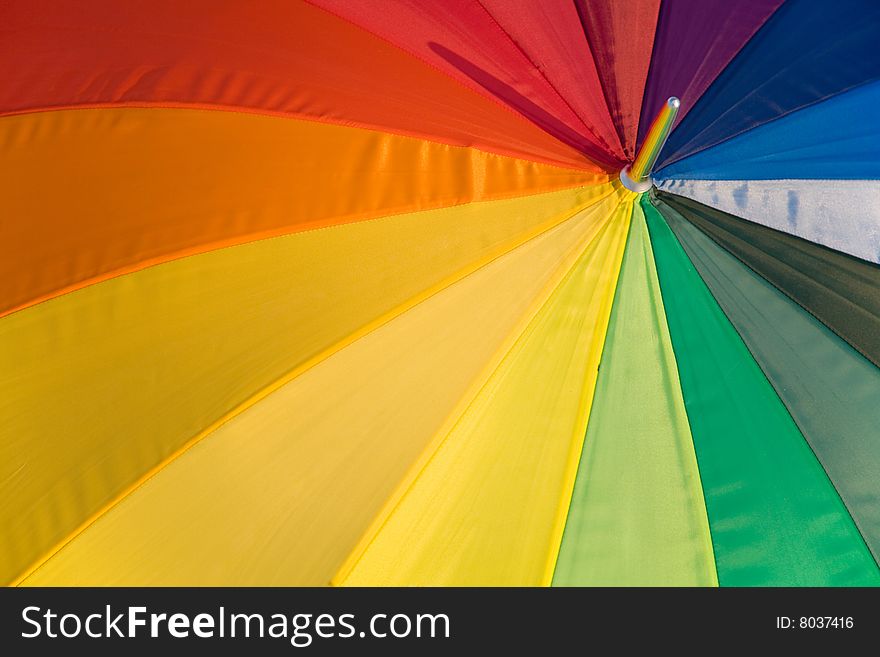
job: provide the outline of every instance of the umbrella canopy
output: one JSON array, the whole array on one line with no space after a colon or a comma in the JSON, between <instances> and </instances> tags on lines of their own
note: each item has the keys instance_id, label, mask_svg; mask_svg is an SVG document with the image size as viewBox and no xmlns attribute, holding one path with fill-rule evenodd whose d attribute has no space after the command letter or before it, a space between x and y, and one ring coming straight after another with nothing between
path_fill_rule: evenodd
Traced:
<instances>
[{"instance_id":1,"label":"umbrella canopy","mask_svg":"<svg viewBox=\"0 0 880 657\"><path fill-rule=\"evenodd\" d=\"M20 0L0 8L0 410L0 582L30 585L880 585L880 126L872 118L880 101L880 5L869 0L626 0L442 0L318 0L95 2Z\"/></svg>"}]
</instances>

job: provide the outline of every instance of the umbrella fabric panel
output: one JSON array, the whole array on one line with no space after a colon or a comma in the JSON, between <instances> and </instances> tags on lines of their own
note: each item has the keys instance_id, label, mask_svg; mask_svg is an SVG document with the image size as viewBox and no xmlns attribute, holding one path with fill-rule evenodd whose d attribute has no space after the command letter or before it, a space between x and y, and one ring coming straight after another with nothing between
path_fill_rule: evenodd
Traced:
<instances>
[{"instance_id":1,"label":"umbrella fabric panel","mask_svg":"<svg viewBox=\"0 0 880 657\"><path fill-rule=\"evenodd\" d=\"M657 178L712 180L750 180L787 178L802 179L880 179L880 128L877 121L869 118L880 104L880 83L874 82L835 96L766 124L761 125L727 141L680 160L657 172Z\"/></svg>"},{"instance_id":2,"label":"umbrella fabric panel","mask_svg":"<svg viewBox=\"0 0 880 657\"><path fill-rule=\"evenodd\" d=\"M326 584L423 452L454 423L590 240L601 230L617 200L611 198L529 241L434 294L308 368L292 373L239 409L114 506L27 579L26 584Z\"/></svg>"},{"instance_id":3,"label":"umbrella fabric panel","mask_svg":"<svg viewBox=\"0 0 880 657\"><path fill-rule=\"evenodd\" d=\"M349 585L548 585L551 579L580 454L608 318L632 208L632 201L624 201L528 327L453 427L377 525L376 531L333 582Z\"/></svg>"},{"instance_id":4,"label":"umbrella fabric panel","mask_svg":"<svg viewBox=\"0 0 880 657\"><path fill-rule=\"evenodd\" d=\"M648 234L641 207L636 205L614 301L579 469L552 584L557 585L613 585L718 586L702 488Z\"/></svg>"},{"instance_id":5,"label":"umbrella fabric panel","mask_svg":"<svg viewBox=\"0 0 880 657\"><path fill-rule=\"evenodd\" d=\"M783 0L751 0L747 2L731 2L727 0L677 0L661 3L649 74L647 78L639 126L638 146L640 147L652 122L669 96L674 95L680 98L681 106L674 126L681 122L715 78L781 4Z\"/></svg>"},{"instance_id":6,"label":"umbrella fabric panel","mask_svg":"<svg viewBox=\"0 0 880 657\"><path fill-rule=\"evenodd\" d=\"M623 163L624 156L616 130L612 121L595 63L589 53L590 48L575 5L571 0L545 0L541 2L511 2L507 0L480 0L480 4L489 12L500 27L523 51L590 131L599 139L606 150Z\"/></svg>"},{"instance_id":7,"label":"umbrella fabric panel","mask_svg":"<svg viewBox=\"0 0 880 657\"><path fill-rule=\"evenodd\" d=\"M504 0L395 0L378 7L370 0L265 0L256 15L241 3L115 3L36 0L3 4L0 52L0 198L0 341L0 583L155 585L541 585L545 584L880 585L880 340L880 131L868 118L880 99L880 7L872 0L755 0L748 3L573 0L513 4ZM655 179L686 196L631 194L615 180L664 99L686 97Z\"/></svg>"},{"instance_id":8,"label":"umbrella fabric panel","mask_svg":"<svg viewBox=\"0 0 880 657\"><path fill-rule=\"evenodd\" d=\"M650 63L661 0L629 0L625 2L613 2L609 0L574 0L602 83L603 91L627 159L632 160L635 156L635 146L644 89Z\"/></svg>"},{"instance_id":9,"label":"umbrella fabric panel","mask_svg":"<svg viewBox=\"0 0 880 657\"><path fill-rule=\"evenodd\" d=\"M658 169L671 163L796 110L880 77L880 59L876 54L876 35L880 27L880 4L870 0L842 0L831 2L820 0L789 0L779 8L716 79L670 137Z\"/></svg>"},{"instance_id":10,"label":"umbrella fabric panel","mask_svg":"<svg viewBox=\"0 0 880 657\"><path fill-rule=\"evenodd\" d=\"M880 365L880 267L781 232L755 224L688 199L661 192L656 196L674 209L753 270L786 294L845 340L876 365Z\"/></svg>"},{"instance_id":11,"label":"umbrella fabric panel","mask_svg":"<svg viewBox=\"0 0 880 657\"><path fill-rule=\"evenodd\" d=\"M855 181L786 180L714 181L664 180L659 182L658 189L674 193L759 224L782 231L874 263L880 262L880 181L867 180Z\"/></svg>"},{"instance_id":12,"label":"umbrella fabric panel","mask_svg":"<svg viewBox=\"0 0 880 657\"><path fill-rule=\"evenodd\" d=\"M0 434L7 436L0 460L0 491L5 559L0 576L6 582L146 472L251 396L284 375L326 355L381 322L603 198L600 186L509 200L479 203L374 220L270 239L177 260L81 289L0 319ZM610 185L603 187L607 204L617 202Z\"/></svg>"},{"instance_id":13,"label":"umbrella fabric panel","mask_svg":"<svg viewBox=\"0 0 880 657\"><path fill-rule=\"evenodd\" d=\"M209 0L182 3L169 0L126 4L105 0L83 3L70 0L6 2L0 10L0 20L7 30L0 45L0 114L44 110L48 108L133 105L183 106L278 114L383 130L575 166L590 166L584 156L546 134L521 116L474 92L373 35L302 1L264 0L257 12L247 3L226 3L221 6Z\"/></svg>"},{"instance_id":14,"label":"umbrella fabric panel","mask_svg":"<svg viewBox=\"0 0 880 657\"><path fill-rule=\"evenodd\" d=\"M262 238L386 215L581 185L606 180L604 176L490 154L482 151L348 127L249 114L195 110L129 108L38 113L4 118L0 124L0 134L7 145L0 155L4 216L19 218L0 227L0 312L6 312L84 285L162 261Z\"/></svg>"},{"instance_id":15,"label":"umbrella fabric panel","mask_svg":"<svg viewBox=\"0 0 880 657\"><path fill-rule=\"evenodd\" d=\"M621 161L609 153L591 126L585 124L573 109L529 58L526 52L501 27L498 22L481 3L475 0L447 0L441 3L416 0L402 0L387 4L378 12L373 0L307 0L312 4L323 8L398 46L415 57L449 75L469 88L507 105L559 140L583 152L591 159L611 169L619 168ZM540 31L544 26L534 24L533 30ZM597 119L597 123L603 121L604 110ZM589 92L599 95L597 90Z\"/></svg>"},{"instance_id":16,"label":"umbrella fabric panel","mask_svg":"<svg viewBox=\"0 0 880 657\"><path fill-rule=\"evenodd\" d=\"M666 313L702 481L720 586L815 585L880 584L876 566L843 503L792 418L657 209L643 195L642 205L647 219ZM656 200L664 215L675 212Z\"/></svg>"},{"instance_id":17,"label":"umbrella fabric panel","mask_svg":"<svg viewBox=\"0 0 880 657\"><path fill-rule=\"evenodd\" d=\"M877 477L880 467L880 407L877 403L880 386L880 370L795 303L720 247L693 225L664 205L664 214L696 267L795 420L842 498L868 546L876 556L880 550L880 482Z\"/></svg>"}]
</instances>

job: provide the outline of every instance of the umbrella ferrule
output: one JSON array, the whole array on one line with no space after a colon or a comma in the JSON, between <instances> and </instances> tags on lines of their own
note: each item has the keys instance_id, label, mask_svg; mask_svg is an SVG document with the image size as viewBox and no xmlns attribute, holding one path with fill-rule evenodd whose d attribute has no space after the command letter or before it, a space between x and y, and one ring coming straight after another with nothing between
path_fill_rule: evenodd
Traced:
<instances>
[{"instance_id":1,"label":"umbrella ferrule","mask_svg":"<svg viewBox=\"0 0 880 657\"><path fill-rule=\"evenodd\" d=\"M679 98L673 96L668 99L652 123L641 148L634 162L621 171L620 178L626 188L636 192L643 192L649 190L652 184L650 174L669 135L680 106Z\"/></svg>"}]
</instances>

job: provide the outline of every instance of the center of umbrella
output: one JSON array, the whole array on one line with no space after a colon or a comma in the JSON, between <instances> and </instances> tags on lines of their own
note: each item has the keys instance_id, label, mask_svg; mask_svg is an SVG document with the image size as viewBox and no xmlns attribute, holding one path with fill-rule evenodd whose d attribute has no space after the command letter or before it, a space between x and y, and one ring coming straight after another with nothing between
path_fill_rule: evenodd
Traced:
<instances>
[{"instance_id":1,"label":"center of umbrella","mask_svg":"<svg viewBox=\"0 0 880 657\"><path fill-rule=\"evenodd\" d=\"M634 162L620 171L620 179L623 185L628 189L634 192L641 193L649 190L653 183L650 174L669 135L680 106L680 100L673 96L668 99L652 123L640 150Z\"/></svg>"}]
</instances>

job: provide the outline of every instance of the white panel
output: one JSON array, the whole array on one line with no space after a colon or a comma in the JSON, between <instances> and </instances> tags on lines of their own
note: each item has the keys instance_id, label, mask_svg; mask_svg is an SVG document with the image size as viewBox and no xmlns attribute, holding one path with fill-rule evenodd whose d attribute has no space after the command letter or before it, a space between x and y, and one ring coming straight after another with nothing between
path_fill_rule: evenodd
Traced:
<instances>
[{"instance_id":1,"label":"white panel","mask_svg":"<svg viewBox=\"0 0 880 657\"><path fill-rule=\"evenodd\" d=\"M748 181L666 180L656 182L659 189L690 198L729 213L772 228L789 233L872 262L880 262L880 180L762 180Z\"/></svg>"}]
</instances>

